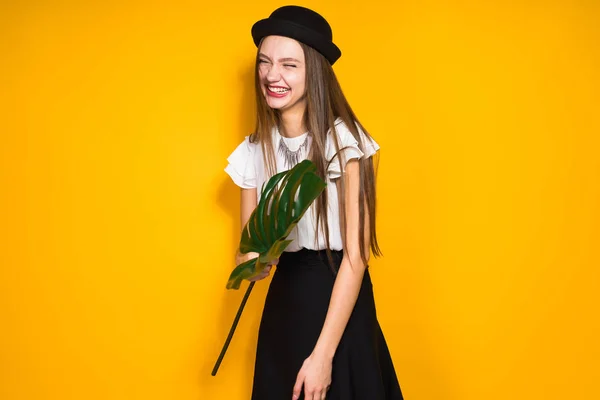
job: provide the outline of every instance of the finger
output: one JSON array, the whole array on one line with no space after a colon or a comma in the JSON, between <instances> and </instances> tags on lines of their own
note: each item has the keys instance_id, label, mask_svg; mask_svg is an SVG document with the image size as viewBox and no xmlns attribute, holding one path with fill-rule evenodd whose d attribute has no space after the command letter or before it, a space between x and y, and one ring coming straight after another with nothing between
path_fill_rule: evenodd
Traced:
<instances>
[{"instance_id":1,"label":"finger","mask_svg":"<svg viewBox=\"0 0 600 400\"><path fill-rule=\"evenodd\" d=\"M324 399L325 394L325 390L323 389L317 388L314 393L314 400L320 400Z\"/></svg>"},{"instance_id":2,"label":"finger","mask_svg":"<svg viewBox=\"0 0 600 400\"><path fill-rule=\"evenodd\" d=\"M268 274L266 274L260 273L260 274L254 277L247 279L250 281L257 281L265 278Z\"/></svg>"},{"instance_id":3,"label":"finger","mask_svg":"<svg viewBox=\"0 0 600 400\"><path fill-rule=\"evenodd\" d=\"M302 372L300 372L297 377L293 390L293 395L292 399L295 400L299 399L304 379ZM305 396L306 400L308 400L308 398L305 392Z\"/></svg>"},{"instance_id":4,"label":"finger","mask_svg":"<svg viewBox=\"0 0 600 400\"><path fill-rule=\"evenodd\" d=\"M313 389L313 400L321 400L321 391L318 387Z\"/></svg>"}]
</instances>

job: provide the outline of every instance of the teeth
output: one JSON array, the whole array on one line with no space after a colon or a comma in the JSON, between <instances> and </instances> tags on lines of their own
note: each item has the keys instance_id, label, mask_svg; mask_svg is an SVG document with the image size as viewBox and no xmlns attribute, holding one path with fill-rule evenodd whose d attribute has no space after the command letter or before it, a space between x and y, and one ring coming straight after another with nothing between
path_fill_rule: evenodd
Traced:
<instances>
[{"instance_id":1,"label":"teeth","mask_svg":"<svg viewBox=\"0 0 600 400\"><path fill-rule=\"evenodd\" d=\"M278 88L274 88L269 86L268 89L274 92L280 93L284 93L290 90L288 89Z\"/></svg>"}]
</instances>

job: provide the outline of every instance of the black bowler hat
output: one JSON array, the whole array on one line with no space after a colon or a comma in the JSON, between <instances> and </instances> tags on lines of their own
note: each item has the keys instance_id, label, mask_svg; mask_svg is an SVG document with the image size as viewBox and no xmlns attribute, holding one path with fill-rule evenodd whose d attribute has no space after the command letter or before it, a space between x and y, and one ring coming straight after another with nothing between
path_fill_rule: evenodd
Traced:
<instances>
[{"instance_id":1,"label":"black bowler hat","mask_svg":"<svg viewBox=\"0 0 600 400\"><path fill-rule=\"evenodd\" d=\"M268 18L260 20L253 25L251 31L254 43L258 47L260 40L264 37L270 35L274 35L290 37L315 49L320 53L333 65L337 59L341 56L341 51L332 41L332 31L330 25L321 15L310 9L299 6L290 5L281 7L272 12Z\"/></svg>"}]
</instances>

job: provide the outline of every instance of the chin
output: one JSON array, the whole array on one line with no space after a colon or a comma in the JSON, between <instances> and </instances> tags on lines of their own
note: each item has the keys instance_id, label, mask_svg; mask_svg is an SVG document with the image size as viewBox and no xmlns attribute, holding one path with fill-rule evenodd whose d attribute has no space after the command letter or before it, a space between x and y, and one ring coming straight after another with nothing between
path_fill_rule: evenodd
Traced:
<instances>
[{"instance_id":1,"label":"chin","mask_svg":"<svg viewBox=\"0 0 600 400\"><path fill-rule=\"evenodd\" d=\"M286 107L289 103L290 102L281 103L269 101L267 98L267 104L273 109L281 109Z\"/></svg>"}]
</instances>

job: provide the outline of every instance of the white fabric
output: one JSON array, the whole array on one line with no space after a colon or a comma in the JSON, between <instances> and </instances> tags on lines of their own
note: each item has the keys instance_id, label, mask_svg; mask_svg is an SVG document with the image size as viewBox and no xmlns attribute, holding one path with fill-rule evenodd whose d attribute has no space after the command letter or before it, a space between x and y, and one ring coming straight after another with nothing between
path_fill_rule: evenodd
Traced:
<instances>
[{"instance_id":1,"label":"white fabric","mask_svg":"<svg viewBox=\"0 0 600 400\"><path fill-rule=\"evenodd\" d=\"M359 159L363 157L370 157L378 151L380 147L374 140L368 140L362 130L358 127L364 146L364 151L360 150L358 143L341 118L334 121L340 149L349 145L347 149L341 151L342 159L342 167L335 156L327 169L328 211L330 249L335 250L342 250L343 246L340 228L338 200L338 195L335 180L341 176L347 162L352 159ZM260 143L250 143L248 135L244 140L227 158L228 164L225 170L230 176L235 184L243 188L261 188L267 179L262 149ZM287 246L286 251L297 251L304 247L313 250L326 249L325 237L321 235L315 239L316 215L316 204L312 203L288 238L294 241ZM307 136L308 132L293 138L283 137L275 127L273 133L273 142L276 159L277 173L287 170L283 156L277 151L280 140L284 140L291 152L297 150ZM333 137L330 131L327 137L325 153L327 160L331 160L336 151L335 145L332 141ZM301 152L299 159L303 160L307 158L313 139L309 136L307 150ZM257 203L260 199L261 192L257 189Z\"/></svg>"}]
</instances>

